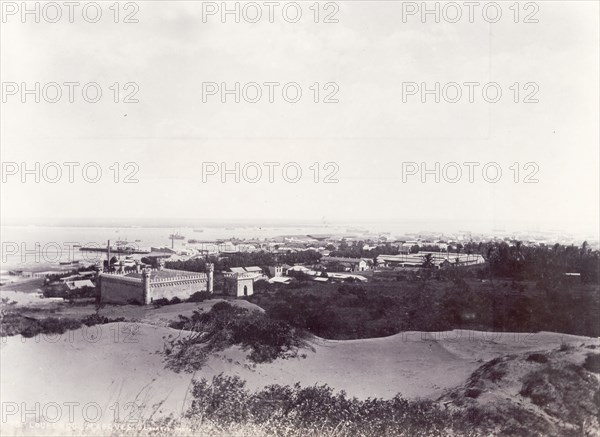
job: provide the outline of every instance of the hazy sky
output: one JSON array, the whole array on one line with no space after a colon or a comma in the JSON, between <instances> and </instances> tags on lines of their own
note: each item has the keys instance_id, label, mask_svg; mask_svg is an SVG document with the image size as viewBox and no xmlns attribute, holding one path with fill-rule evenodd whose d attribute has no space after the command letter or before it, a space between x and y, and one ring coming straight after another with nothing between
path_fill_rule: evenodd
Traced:
<instances>
[{"instance_id":1,"label":"hazy sky","mask_svg":"<svg viewBox=\"0 0 600 437\"><path fill-rule=\"evenodd\" d=\"M558 226L575 231L597 231L599 219L598 2L539 2L538 23L515 23L505 2L501 21L490 25L476 11L474 23L421 22L418 17L402 22L402 3L386 1L339 2L338 23L314 23L309 3L303 3L303 17L298 23L287 23L276 9L274 23L221 22L216 16L203 23L201 2L139 2L138 24L113 23L106 2L101 21L91 25L75 14L75 23L23 23L11 16L1 27L1 78L3 83L96 82L103 88L102 100L94 104L84 102L78 89L71 104L65 94L58 103L20 101L20 96L6 96L1 108L2 162L26 162L31 169L35 162L98 162L104 173L99 183L86 183L77 169L74 184L67 181L66 168L59 183L20 181L17 174L2 185L2 217L122 217L341 220L465 220L489 223L491 227L517 221L541 228ZM485 103L478 87L472 104L465 94L459 103L420 101L419 94L402 101L402 83L498 82L504 94L498 103ZM273 104L264 93L259 103L220 101L219 95L202 100L202 83L297 82L304 93L298 104L284 101L278 86ZM479 162L471 184L465 172L458 183L421 181L418 174L402 181L403 162L435 164ZM202 181L202 162L225 162L230 169L251 162L278 162L271 184L265 166L259 183L220 181L218 174ZM137 82L139 103L114 103L111 84ZM114 183L110 165L118 161L123 179L125 162L138 163L137 184ZM321 85L320 100L330 91L322 89L325 82L337 83L339 103L315 103L310 86L316 82ZM521 83L520 101L533 89L523 90L524 83L536 82L538 103L514 103L511 85ZM480 168L487 162L497 162L504 172L496 184L484 181ZM304 173L298 183L286 182L281 173L282 165L295 161ZM321 179L335 167L322 168L328 161L337 164L337 183L325 184ZM538 183L524 184L521 179L536 167ZM321 166L318 184L310 167L317 161ZM519 184L509 167L520 162Z\"/></svg>"}]
</instances>

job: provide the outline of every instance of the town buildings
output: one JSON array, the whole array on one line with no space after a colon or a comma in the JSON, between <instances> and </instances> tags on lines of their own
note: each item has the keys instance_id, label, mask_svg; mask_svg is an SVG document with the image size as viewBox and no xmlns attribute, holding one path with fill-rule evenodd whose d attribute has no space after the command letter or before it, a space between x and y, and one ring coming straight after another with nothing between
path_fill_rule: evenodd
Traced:
<instances>
[{"instance_id":1,"label":"town buildings","mask_svg":"<svg viewBox=\"0 0 600 437\"><path fill-rule=\"evenodd\" d=\"M334 257L329 256L321 258L321 263L326 267L340 266L341 271L355 272L369 270L371 261L363 258Z\"/></svg>"},{"instance_id":2,"label":"town buildings","mask_svg":"<svg viewBox=\"0 0 600 437\"><path fill-rule=\"evenodd\" d=\"M481 264L485 262L484 258L479 254L461 254L442 252L420 252L416 253L411 253L395 255L379 255L376 259L377 267L397 267L418 268L422 267L428 255L435 268L439 268L453 266L471 266Z\"/></svg>"}]
</instances>

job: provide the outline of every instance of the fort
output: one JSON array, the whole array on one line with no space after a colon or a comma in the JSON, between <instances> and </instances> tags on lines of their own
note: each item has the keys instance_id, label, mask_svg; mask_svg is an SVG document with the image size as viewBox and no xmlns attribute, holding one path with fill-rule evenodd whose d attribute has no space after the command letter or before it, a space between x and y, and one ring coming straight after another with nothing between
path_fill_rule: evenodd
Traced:
<instances>
[{"instance_id":1,"label":"fort","mask_svg":"<svg viewBox=\"0 0 600 437\"><path fill-rule=\"evenodd\" d=\"M201 273L167 269L163 268L162 263L158 269L143 268L131 273L117 272L110 272L101 273L99 277L101 302L117 304L150 304L159 299L166 299L170 300L176 297L183 300L189 298L193 293L202 291L213 292L214 282L214 267L213 263L207 263L207 273Z\"/></svg>"}]
</instances>

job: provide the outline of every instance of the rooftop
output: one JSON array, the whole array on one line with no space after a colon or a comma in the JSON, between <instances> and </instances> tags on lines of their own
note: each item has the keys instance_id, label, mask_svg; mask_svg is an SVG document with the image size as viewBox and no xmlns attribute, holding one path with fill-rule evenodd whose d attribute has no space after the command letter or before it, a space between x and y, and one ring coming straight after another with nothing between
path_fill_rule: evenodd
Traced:
<instances>
[{"instance_id":1,"label":"rooftop","mask_svg":"<svg viewBox=\"0 0 600 437\"><path fill-rule=\"evenodd\" d=\"M337 257L331 257L327 256L329 257L323 257L322 260L324 262L340 262L357 264L365 260L361 258Z\"/></svg>"}]
</instances>

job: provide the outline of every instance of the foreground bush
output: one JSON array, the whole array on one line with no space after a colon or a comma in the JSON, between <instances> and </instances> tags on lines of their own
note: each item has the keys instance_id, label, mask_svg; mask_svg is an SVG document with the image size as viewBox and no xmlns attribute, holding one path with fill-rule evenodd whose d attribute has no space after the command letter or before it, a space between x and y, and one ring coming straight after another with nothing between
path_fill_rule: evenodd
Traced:
<instances>
[{"instance_id":1,"label":"foreground bush","mask_svg":"<svg viewBox=\"0 0 600 437\"><path fill-rule=\"evenodd\" d=\"M195 381L192 392L194 399L186 417L196 426L201 427L208 422L224 428L236 425L258 425L274 435L295 435L318 431L315 435L319 435L338 432L342 435L418 435L421 430L428 430L437 434L452 422L452 414L443 411L429 401L420 401L410 402L398 396L390 400L370 399L363 401L347 397L343 391L336 394L327 385L307 387L271 385L260 391L250 392L245 387L245 382L236 376L231 377L220 375L214 377L211 384L205 379Z\"/></svg>"},{"instance_id":2,"label":"foreground bush","mask_svg":"<svg viewBox=\"0 0 600 437\"><path fill-rule=\"evenodd\" d=\"M297 384L292 387L273 385L256 392L247 391L244 381L236 376L230 377L221 375L214 377L211 384L205 379L194 381L192 393L194 399L183 421L197 436L210 431L211 435L246 435L293 436L337 436L341 437L360 436L376 437L381 436L438 436L445 435L468 436L484 436L502 434L502 417L482 407L476 407L463 410L447 410L430 401L424 400L409 401L398 395L388 400L370 398L365 400L350 398L343 391L336 393L327 385L303 387ZM513 430L526 436L524 429Z\"/></svg>"},{"instance_id":3,"label":"foreground bush","mask_svg":"<svg viewBox=\"0 0 600 437\"><path fill-rule=\"evenodd\" d=\"M210 382L205 379L193 381L191 406L180 416L152 420L155 410L150 405L146 413L140 414L140 421L116 424L113 435L128 436L159 436L188 437L192 435L218 437L355 437L524 436L574 437L598 435L597 408L591 402L592 397L597 404L597 397L580 390L583 384L586 390L596 390L590 374L580 366L566 365L564 369L553 369L550 365L543 364L525 377L523 395L534 399L534 404L542 406L546 411L541 414L527 405L500 402L478 403L469 398L469 403L454 403L448 409L446 401L438 403L428 400L407 400L398 395L388 400L373 398L362 400L348 397L343 391L335 393L328 385L302 387L298 384L291 386L271 385L257 391L247 390L245 382L236 376L217 375ZM506 364L507 360L493 360L473 375L486 379L493 378L492 367ZM575 381L575 389L569 387Z\"/></svg>"},{"instance_id":4,"label":"foreground bush","mask_svg":"<svg viewBox=\"0 0 600 437\"><path fill-rule=\"evenodd\" d=\"M212 307L210 311L205 313L196 310L191 317L179 316L179 321L171 323L170 327L192 333L181 338L167 338L165 350L168 367L176 371L194 371L201 368L211 353L223 350L234 345L240 346L245 350L251 350L247 358L254 363L269 362L277 358L289 358L299 356L299 350L303 347L308 347L305 334L301 331L280 320L274 320L263 313L233 306L226 302L219 302Z\"/></svg>"}]
</instances>

